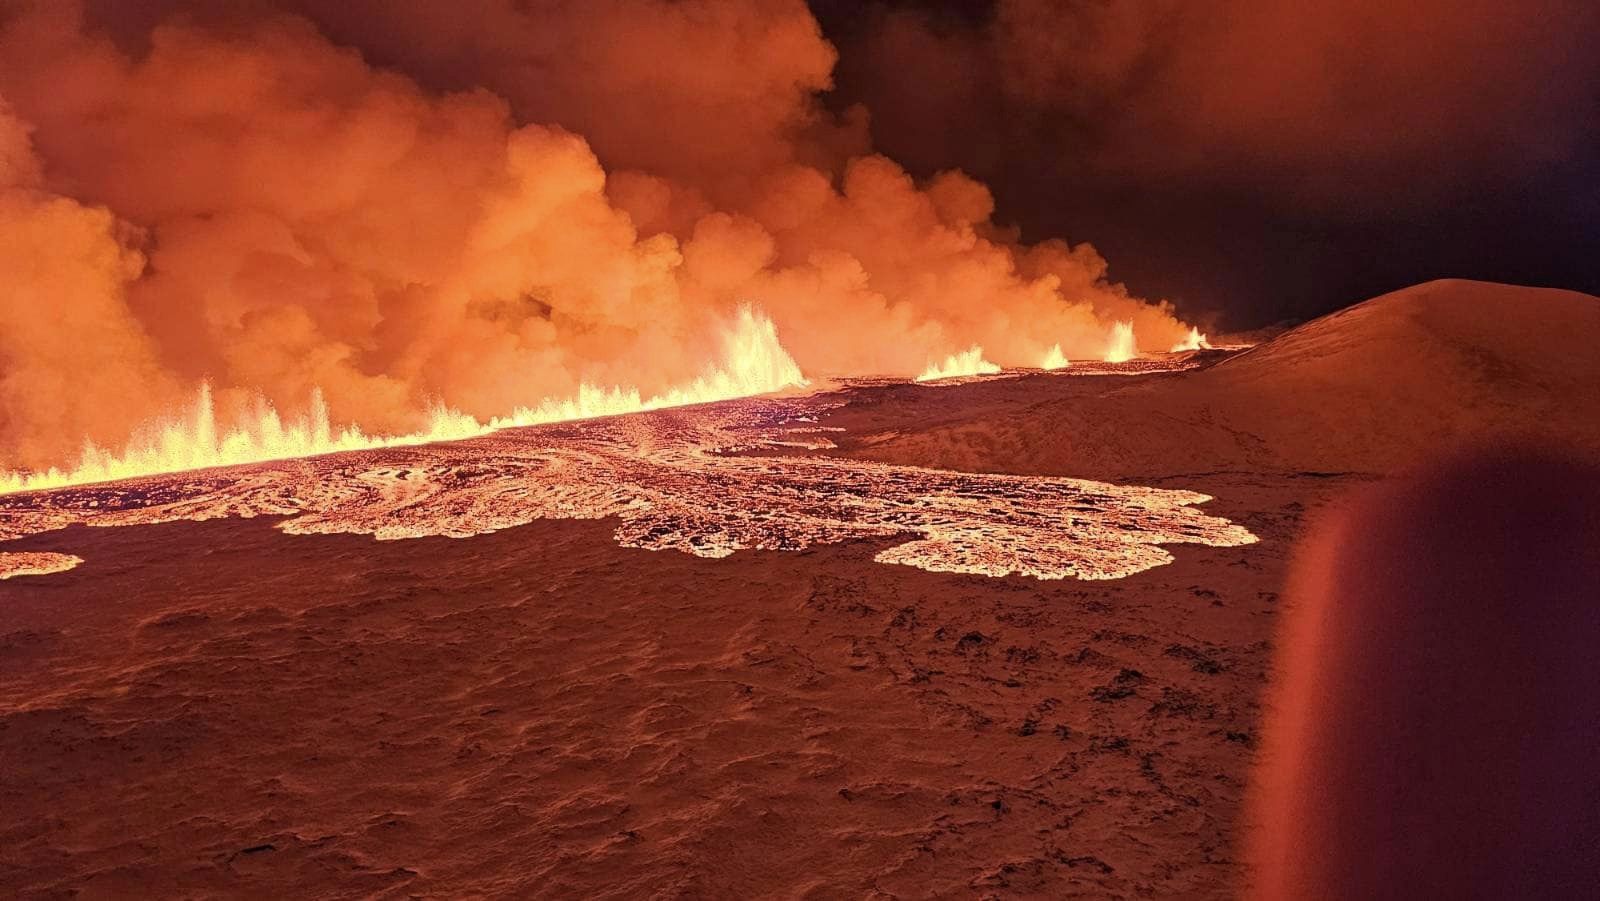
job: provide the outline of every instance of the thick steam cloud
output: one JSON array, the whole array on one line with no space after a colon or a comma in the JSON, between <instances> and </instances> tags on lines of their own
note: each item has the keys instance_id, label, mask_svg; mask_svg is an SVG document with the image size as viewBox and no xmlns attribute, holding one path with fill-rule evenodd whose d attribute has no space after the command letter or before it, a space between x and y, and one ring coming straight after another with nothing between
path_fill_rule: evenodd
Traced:
<instances>
[{"instance_id":1,"label":"thick steam cloud","mask_svg":"<svg viewBox=\"0 0 1600 901\"><path fill-rule=\"evenodd\" d=\"M0 426L0 469L70 464L86 440L116 446L141 422L184 403L204 379L214 387L220 418L241 415L262 397L291 413L319 390L333 422L383 434L416 430L439 405L485 420L593 385L629 385L650 396L698 377L743 303L762 309L805 374L913 374L976 343L995 364L1033 366L1057 346L1069 356L1099 357L1115 322L1131 322L1142 346L1163 351L1189 332L1166 305L1128 297L1091 246L1052 241L1026 246L994 222L989 190L956 171L919 183L866 144L863 111L833 118L818 103L835 58L803 3L723 0L515 3L487 0L399 12L377 2L173 5L137 22L119 8L0 1Z\"/></svg>"}]
</instances>

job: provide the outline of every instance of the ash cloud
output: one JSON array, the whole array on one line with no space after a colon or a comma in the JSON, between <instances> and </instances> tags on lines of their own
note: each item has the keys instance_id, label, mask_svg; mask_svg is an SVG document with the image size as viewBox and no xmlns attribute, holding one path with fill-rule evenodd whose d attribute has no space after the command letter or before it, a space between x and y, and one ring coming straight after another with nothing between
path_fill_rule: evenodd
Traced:
<instances>
[{"instance_id":1,"label":"ash cloud","mask_svg":"<svg viewBox=\"0 0 1600 901\"><path fill-rule=\"evenodd\" d=\"M771 314L785 344L808 374L904 373L977 342L1000 364L1032 365L1055 343L1072 355L1097 356L1112 322L1131 319L1149 349L1165 349L1187 331L1168 306L1128 296L1092 246L1054 241L1025 245L995 221L987 187L954 170L915 180L897 162L871 151L863 109L834 114L820 104L837 56L800 0L609 0L529 4L492 0L402 6L372 1L88 4L0 1L0 187L7 279L0 292L0 462L29 468L67 462L85 438L109 445L210 378L226 413L262 396L292 411L320 386L335 419L381 432L414 429L437 401L483 418L594 382L656 390L700 371L714 330L744 300Z\"/></svg>"}]
</instances>

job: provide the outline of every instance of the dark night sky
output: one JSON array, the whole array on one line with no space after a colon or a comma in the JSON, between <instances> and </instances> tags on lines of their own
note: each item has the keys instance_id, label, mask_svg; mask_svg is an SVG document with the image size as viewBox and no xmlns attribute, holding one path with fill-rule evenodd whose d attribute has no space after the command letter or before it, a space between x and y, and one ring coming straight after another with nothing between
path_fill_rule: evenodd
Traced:
<instances>
[{"instance_id":1,"label":"dark night sky","mask_svg":"<svg viewBox=\"0 0 1600 901\"><path fill-rule=\"evenodd\" d=\"M944 0L866 4L851 0L811 0L811 7L841 54L831 105L867 104L877 147L921 175L957 166L991 184L1001 221L1014 222L1029 240L1058 235L1095 244L1134 292L1176 298L1188 312L1214 311L1230 329L1307 318L1376 294L1435 277L1463 277L1600 292L1600 65L1600 4L1545 0L1516 5L1422 1L1397 12L1388 4L1343 0L1302 16L1298 4L1253 0L1222 4L1106 4L1053 0Z\"/></svg>"}]
</instances>

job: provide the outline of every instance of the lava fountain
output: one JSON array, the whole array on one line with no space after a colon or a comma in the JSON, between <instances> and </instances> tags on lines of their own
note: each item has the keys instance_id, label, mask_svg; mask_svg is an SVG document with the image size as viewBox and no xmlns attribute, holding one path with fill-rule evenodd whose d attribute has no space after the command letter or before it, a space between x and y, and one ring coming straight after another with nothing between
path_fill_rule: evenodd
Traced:
<instances>
[{"instance_id":1,"label":"lava fountain","mask_svg":"<svg viewBox=\"0 0 1600 901\"><path fill-rule=\"evenodd\" d=\"M428 427L410 434L370 436L357 427L334 428L320 391L313 389L306 414L287 420L268 402L259 399L251 416L226 430L219 425L210 385L202 382L192 405L145 424L119 453L86 443L77 465L68 471L53 469L35 473L0 471L0 494L51 489L152 475L326 454L466 439L498 429L629 413L750 396L803 386L807 381L780 342L773 321L747 305L722 330L720 359L692 381L647 398L635 387L582 384L574 397L546 399L531 407L520 407L487 423L438 404L430 413Z\"/></svg>"},{"instance_id":2,"label":"lava fountain","mask_svg":"<svg viewBox=\"0 0 1600 901\"><path fill-rule=\"evenodd\" d=\"M1121 363L1134 359L1138 354L1135 339L1133 323L1129 321L1120 321L1114 325L1104 359L1107 363Z\"/></svg>"},{"instance_id":3,"label":"lava fountain","mask_svg":"<svg viewBox=\"0 0 1600 901\"><path fill-rule=\"evenodd\" d=\"M1171 348L1173 353L1211 349L1212 345L1210 344L1206 335L1199 332L1198 328L1191 327L1186 337Z\"/></svg>"},{"instance_id":4,"label":"lava fountain","mask_svg":"<svg viewBox=\"0 0 1600 901\"><path fill-rule=\"evenodd\" d=\"M998 374L1002 370L999 366L984 358L983 349L976 344L964 351L953 354L941 362L930 364L914 381L925 382L956 378Z\"/></svg>"}]
</instances>

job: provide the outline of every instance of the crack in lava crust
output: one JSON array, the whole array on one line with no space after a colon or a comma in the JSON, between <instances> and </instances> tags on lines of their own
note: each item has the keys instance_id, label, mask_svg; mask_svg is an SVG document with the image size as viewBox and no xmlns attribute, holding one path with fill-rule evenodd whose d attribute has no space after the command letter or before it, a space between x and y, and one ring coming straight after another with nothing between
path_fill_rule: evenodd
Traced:
<instances>
[{"instance_id":1,"label":"crack in lava crust","mask_svg":"<svg viewBox=\"0 0 1600 901\"><path fill-rule=\"evenodd\" d=\"M1258 540L1245 528L1192 507L1211 498L1201 493L1051 477L972 474L818 456L752 454L832 447L814 418L831 403L813 398L755 399L501 432L458 442L349 453L0 497L0 540L57 529L73 523L108 526L265 515L289 516L279 527L288 533L362 533L384 540L429 536L470 537L549 518L618 518L615 537L624 546L721 557L743 549L790 550L862 538L907 538L877 555L877 561L943 572L1090 579L1120 578L1173 560L1162 544L1244 545Z\"/></svg>"}]
</instances>

